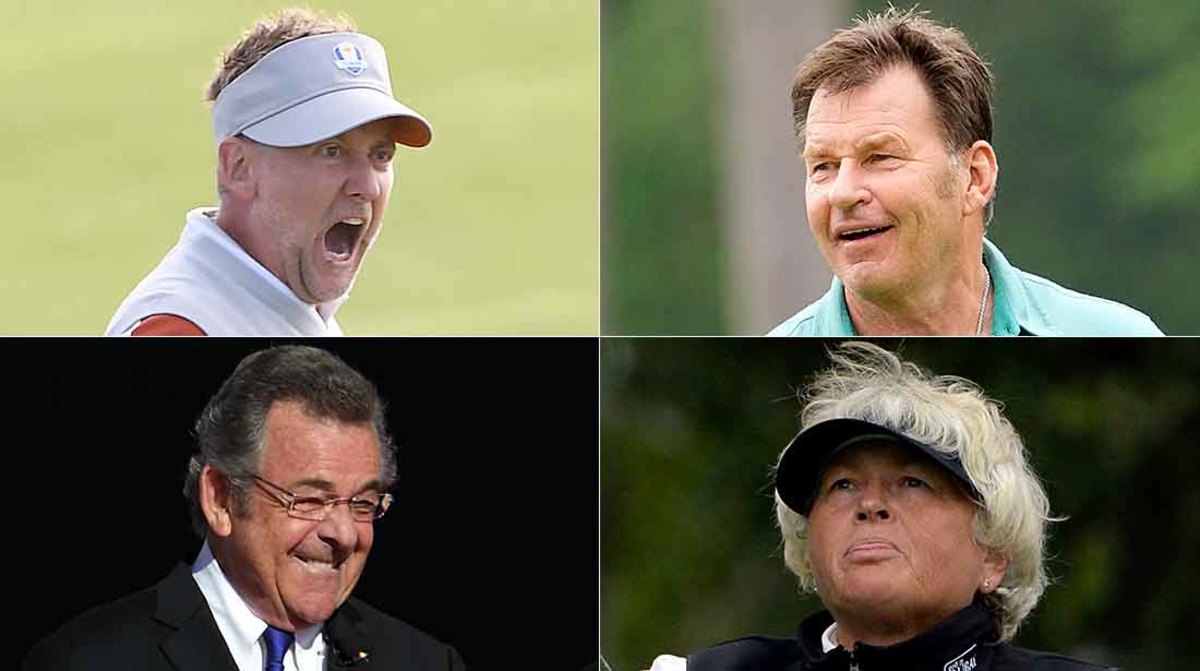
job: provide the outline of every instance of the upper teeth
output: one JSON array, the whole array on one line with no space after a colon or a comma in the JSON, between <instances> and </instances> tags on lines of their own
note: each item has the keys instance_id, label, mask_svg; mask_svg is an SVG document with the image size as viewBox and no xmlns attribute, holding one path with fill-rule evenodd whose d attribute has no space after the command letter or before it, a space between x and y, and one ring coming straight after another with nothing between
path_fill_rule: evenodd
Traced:
<instances>
[{"instance_id":1,"label":"upper teeth","mask_svg":"<svg viewBox=\"0 0 1200 671\"><path fill-rule=\"evenodd\" d=\"M885 229L882 227L874 227L876 228L859 229L846 232L844 235L858 234L865 233L869 233Z\"/></svg>"},{"instance_id":2,"label":"upper teeth","mask_svg":"<svg viewBox=\"0 0 1200 671\"><path fill-rule=\"evenodd\" d=\"M360 218L350 218L342 220L342 224L343 223L354 225L361 225L364 223L364 219Z\"/></svg>"}]
</instances>

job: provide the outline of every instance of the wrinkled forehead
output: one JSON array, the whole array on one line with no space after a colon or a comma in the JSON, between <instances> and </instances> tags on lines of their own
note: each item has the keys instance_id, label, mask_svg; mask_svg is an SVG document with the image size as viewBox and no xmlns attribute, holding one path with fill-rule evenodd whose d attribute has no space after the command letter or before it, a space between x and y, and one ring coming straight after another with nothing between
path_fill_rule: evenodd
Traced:
<instances>
[{"instance_id":1,"label":"wrinkled forehead","mask_svg":"<svg viewBox=\"0 0 1200 671\"><path fill-rule=\"evenodd\" d=\"M919 133L941 136L940 123L932 96L918 74L910 67L893 67L869 82L840 91L823 86L816 91L807 111L805 130L806 144L844 140L874 133L893 132L908 135Z\"/></svg>"},{"instance_id":2,"label":"wrinkled forehead","mask_svg":"<svg viewBox=\"0 0 1200 671\"><path fill-rule=\"evenodd\" d=\"M259 463L265 469L268 464L291 473L316 468L351 474L376 474L380 467L380 439L372 422L368 419L344 419L319 413L310 404L298 399L276 400L268 410L263 438L263 448Z\"/></svg>"}]
</instances>

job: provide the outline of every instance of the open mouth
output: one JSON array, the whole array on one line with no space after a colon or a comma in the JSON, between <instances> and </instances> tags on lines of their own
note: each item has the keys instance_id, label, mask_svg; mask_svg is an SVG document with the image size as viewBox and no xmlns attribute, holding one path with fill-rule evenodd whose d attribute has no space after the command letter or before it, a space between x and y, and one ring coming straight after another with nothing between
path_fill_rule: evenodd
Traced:
<instances>
[{"instance_id":1,"label":"open mouth","mask_svg":"<svg viewBox=\"0 0 1200 671\"><path fill-rule=\"evenodd\" d=\"M840 234L838 238L844 241L854 241L861 240L879 235L893 228L892 226L882 226L845 232Z\"/></svg>"},{"instance_id":2,"label":"open mouth","mask_svg":"<svg viewBox=\"0 0 1200 671\"><path fill-rule=\"evenodd\" d=\"M324 237L325 248L328 255L332 260L339 261L348 260L352 256L356 245L365 227L365 218L349 218L336 223L327 230Z\"/></svg>"}]
</instances>

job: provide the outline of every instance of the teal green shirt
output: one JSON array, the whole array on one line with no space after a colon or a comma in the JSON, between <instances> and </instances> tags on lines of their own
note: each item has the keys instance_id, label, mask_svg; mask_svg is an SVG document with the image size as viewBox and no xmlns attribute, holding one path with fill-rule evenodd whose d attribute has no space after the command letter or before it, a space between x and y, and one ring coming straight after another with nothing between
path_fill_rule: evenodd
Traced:
<instances>
[{"instance_id":1,"label":"teal green shirt","mask_svg":"<svg viewBox=\"0 0 1200 671\"><path fill-rule=\"evenodd\" d=\"M992 278L994 297L992 335L1120 336L1162 336L1162 332L1148 316L1123 304L1070 290L1044 278L1020 270L1011 265L995 245L984 238L984 262ZM768 336L857 336L845 301L843 285L835 275L828 293L770 331Z\"/></svg>"}]
</instances>

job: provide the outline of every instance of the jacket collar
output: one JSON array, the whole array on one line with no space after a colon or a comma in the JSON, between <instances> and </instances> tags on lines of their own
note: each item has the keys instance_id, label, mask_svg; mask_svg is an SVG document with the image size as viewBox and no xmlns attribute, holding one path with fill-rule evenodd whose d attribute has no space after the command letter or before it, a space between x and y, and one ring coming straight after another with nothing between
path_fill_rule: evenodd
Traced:
<instances>
[{"instance_id":1,"label":"jacket collar","mask_svg":"<svg viewBox=\"0 0 1200 671\"><path fill-rule=\"evenodd\" d=\"M182 563L157 586L156 610L152 618L175 630L161 641L160 648L176 671L238 671L203 596L191 575L191 567ZM332 671L357 670L370 660L372 649L362 615L352 599L344 603L325 624L323 629L327 644L327 666Z\"/></svg>"},{"instance_id":2,"label":"jacket collar","mask_svg":"<svg viewBox=\"0 0 1200 671\"><path fill-rule=\"evenodd\" d=\"M161 640L160 647L174 669L181 671L237 671L235 663L231 656L201 593L191 576L189 566L181 564L158 585L154 619L176 630Z\"/></svg>"},{"instance_id":3,"label":"jacket collar","mask_svg":"<svg viewBox=\"0 0 1200 671\"><path fill-rule=\"evenodd\" d=\"M353 599L349 599L336 611L326 623L323 630L326 638L327 666L332 671L349 670L367 666L373 653L373 647L369 641L369 636L364 623L364 619Z\"/></svg>"},{"instance_id":4,"label":"jacket collar","mask_svg":"<svg viewBox=\"0 0 1200 671\"><path fill-rule=\"evenodd\" d=\"M925 632L905 641L888 646L876 646L859 643L854 646L852 658L863 671L874 669L897 669L948 668L958 659L968 657L977 644L994 642L998 639L997 620L982 602L977 600L970 605ZM799 628L798 641L802 656L814 669L845 668L852 655L840 646L827 653L823 652L820 638L822 633L833 621L832 615L825 610L806 619Z\"/></svg>"}]
</instances>

